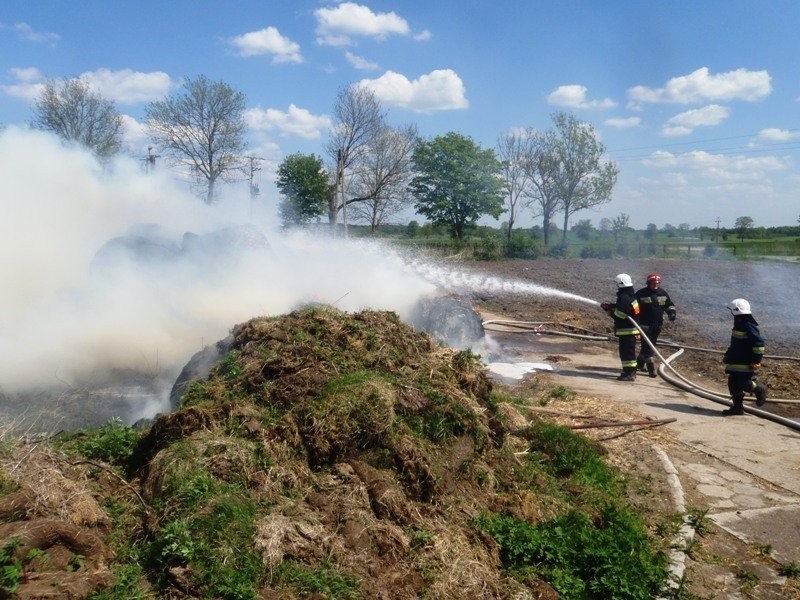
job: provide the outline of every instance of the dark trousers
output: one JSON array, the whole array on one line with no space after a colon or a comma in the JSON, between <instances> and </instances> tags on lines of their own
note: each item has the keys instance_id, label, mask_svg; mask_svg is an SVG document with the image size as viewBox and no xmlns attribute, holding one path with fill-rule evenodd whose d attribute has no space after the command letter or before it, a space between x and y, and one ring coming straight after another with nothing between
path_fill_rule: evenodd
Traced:
<instances>
[{"instance_id":1,"label":"dark trousers","mask_svg":"<svg viewBox=\"0 0 800 600\"><path fill-rule=\"evenodd\" d=\"M753 392L755 385L752 379L753 377L753 373L747 372L733 372L728 374L728 389L735 403L739 399L740 403L744 396L745 395Z\"/></svg>"},{"instance_id":2,"label":"dark trousers","mask_svg":"<svg viewBox=\"0 0 800 600\"><path fill-rule=\"evenodd\" d=\"M661 324L655 325L644 325L640 326L644 333L655 347L661 331ZM654 353L653 351L646 341L642 340L641 347L641 353L645 359L654 357Z\"/></svg>"},{"instance_id":3,"label":"dark trousers","mask_svg":"<svg viewBox=\"0 0 800 600\"><path fill-rule=\"evenodd\" d=\"M636 369L636 348L637 336L633 335L623 335L618 337L619 353L620 358L623 369L629 368Z\"/></svg>"}]
</instances>

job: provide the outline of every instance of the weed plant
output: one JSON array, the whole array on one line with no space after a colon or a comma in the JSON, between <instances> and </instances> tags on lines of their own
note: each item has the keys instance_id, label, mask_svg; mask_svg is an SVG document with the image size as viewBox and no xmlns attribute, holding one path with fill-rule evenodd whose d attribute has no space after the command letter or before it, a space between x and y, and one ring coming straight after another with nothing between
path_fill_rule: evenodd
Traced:
<instances>
[{"instance_id":1,"label":"weed plant","mask_svg":"<svg viewBox=\"0 0 800 600\"><path fill-rule=\"evenodd\" d=\"M667 576L665 555L652 547L644 520L620 502L624 484L614 471L604 463L601 453L590 441L562 426L541 422L533 425L527 437L531 440L530 452L527 456L528 471L540 470L542 475L561 483L562 488L577 490L581 502L555 518L533 524L508 515L485 512L476 519L476 525L495 539L499 546L504 568L522 580L530 571L550 582L563 598L648 599L655 597L662 588Z\"/></svg>"}]
</instances>

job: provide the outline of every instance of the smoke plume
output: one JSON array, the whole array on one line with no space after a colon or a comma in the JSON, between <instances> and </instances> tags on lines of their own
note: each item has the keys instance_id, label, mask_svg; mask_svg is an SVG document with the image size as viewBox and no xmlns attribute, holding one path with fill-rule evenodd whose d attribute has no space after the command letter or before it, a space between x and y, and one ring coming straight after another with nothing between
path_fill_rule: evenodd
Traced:
<instances>
[{"instance_id":1,"label":"smoke plume","mask_svg":"<svg viewBox=\"0 0 800 600\"><path fill-rule=\"evenodd\" d=\"M394 310L404 317L421 296L432 293L434 287L404 267L402 261L376 245L300 235L280 236L274 227L274 208L259 199L252 205L246 191L208 207L165 169L146 174L140 162L127 158L103 167L83 149L64 146L60 140L46 133L10 128L0 132L0 204L0 394L13 394L33 389L76 385L100 374L126 369L156 374L170 384L192 354L226 336L234 325L257 315L280 315L306 302L328 303L349 311L367 308Z\"/></svg>"}]
</instances>

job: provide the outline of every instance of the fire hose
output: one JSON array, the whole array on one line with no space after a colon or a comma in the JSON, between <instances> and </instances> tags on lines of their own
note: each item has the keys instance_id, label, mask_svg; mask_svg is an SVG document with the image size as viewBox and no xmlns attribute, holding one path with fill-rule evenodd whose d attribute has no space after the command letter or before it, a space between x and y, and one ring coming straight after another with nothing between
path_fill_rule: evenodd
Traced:
<instances>
[{"instance_id":1,"label":"fire hose","mask_svg":"<svg viewBox=\"0 0 800 600\"><path fill-rule=\"evenodd\" d=\"M671 362L680 356L687 349L720 353L722 351L691 347L682 347L678 344L664 344L679 349L667 358L663 356L634 319L629 316L628 320L635 326L644 341L651 349L661 362L657 372L666 381L672 385L697 396L728 406L732 405L731 400L725 395L702 387L692 382L681 374L672 366ZM543 321L538 322L529 321L488 320L483 322L484 326L494 324L515 328L530 330L532 325L534 331L539 334L549 334L589 340L604 341L611 341L613 337L595 332L584 334L565 332L557 332L545 330L543 326L555 324L564 325L560 323ZM800 432L800 423L755 407L744 406L745 412L780 424ZM800 360L796 357L786 356L765 356L769 358L791 360ZM772 399L772 403L794 403L798 401L783 399ZM574 329L580 329L570 325Z\"/></svg>"}]
</instances>

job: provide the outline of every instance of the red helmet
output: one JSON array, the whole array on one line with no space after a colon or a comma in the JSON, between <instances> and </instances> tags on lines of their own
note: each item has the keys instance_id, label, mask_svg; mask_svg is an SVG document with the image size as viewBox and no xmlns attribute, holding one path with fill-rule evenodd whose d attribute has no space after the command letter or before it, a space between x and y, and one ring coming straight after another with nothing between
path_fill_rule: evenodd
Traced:
<instances>
[{"instance_id":1,"label":"red helmet","mask_svg":"<svg viewBox=\"0 0 800 600\"><path fill-rule=\"evenodd\" d=\"M661 276L657 273L653 272L653 273L648 274L646 281L649 285L651 283L660 284L661 282Z\"/></svg>"}]
</instances>

